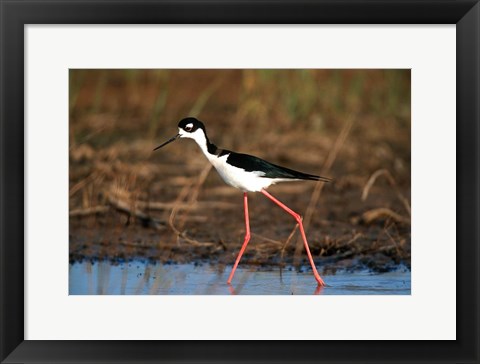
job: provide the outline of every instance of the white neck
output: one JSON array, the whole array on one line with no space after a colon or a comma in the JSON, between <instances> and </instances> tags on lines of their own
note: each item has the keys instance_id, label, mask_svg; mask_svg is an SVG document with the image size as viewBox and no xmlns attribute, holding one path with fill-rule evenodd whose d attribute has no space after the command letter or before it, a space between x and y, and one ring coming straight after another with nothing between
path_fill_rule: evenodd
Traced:
<instances>
[{"instance_id":1,"label":"white neck","mask_svg":"<svg viewBox=\"0 0 480 364\"><path fill-rule=\"evenodd\" d=\"M185 133L183 130L179 129L179 133L180 133L182 138L189 138L194 140L198 145L204 154L210 161L214 158L216 158L216 154L210 154L208 150L207 139L202 129L198 128L195 132L191 133Z\"/></svg>"}]
</instances>

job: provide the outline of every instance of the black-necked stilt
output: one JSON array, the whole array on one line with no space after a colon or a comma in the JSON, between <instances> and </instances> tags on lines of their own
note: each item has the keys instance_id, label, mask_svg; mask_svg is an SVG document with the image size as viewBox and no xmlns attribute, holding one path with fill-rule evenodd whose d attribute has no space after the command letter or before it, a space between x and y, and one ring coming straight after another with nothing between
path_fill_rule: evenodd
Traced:
<instances>
[{"instance_id":1,"label":"black-necked stilt","mask_svg":"<svg viewBox=\"0 0 480 364\"><path fill-rule=\"evenodd\" d=\"M227 282L230 284L236 269L250 239L247 192L260 192L294 217L298 224L307 254L316 280L320 286L325 286L324 282L318 273L311 255L302 222L302 217L282 203L265 190L271 185L280 182L300 180L310 180L327 182L331 179L300 172L273 164L254 156L238 153L228 150L219 148L209 141L204 124L195 118L189 117L181 120L178 125L179 133L154 149L154 151L180 138L189 138L194 139L210 162L216 169L226 183L244 191L244 205L246 232L244 241Z\"/></svg>"}]
</instances>

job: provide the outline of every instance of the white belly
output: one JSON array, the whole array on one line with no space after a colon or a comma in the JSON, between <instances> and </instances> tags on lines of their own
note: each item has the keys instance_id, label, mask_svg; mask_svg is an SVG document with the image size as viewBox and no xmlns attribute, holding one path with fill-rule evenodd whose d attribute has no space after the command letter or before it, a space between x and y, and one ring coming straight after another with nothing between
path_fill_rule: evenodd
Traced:
<instances>
[{"instance_id":1,"label":"white belly","mask_svg":"<svg viewBox=\"0 0 480 364\"><path fill-rule=\"evenodd\" d=\"M222 178L226 183L234 187L244 190L244 191L257 192L275 183L275 179L261 177L265 172L247 172L240 168L232 166L226 163L227 155L220 157L215 157L209 158L210 161Z\"/></svg>"}]
</instances>

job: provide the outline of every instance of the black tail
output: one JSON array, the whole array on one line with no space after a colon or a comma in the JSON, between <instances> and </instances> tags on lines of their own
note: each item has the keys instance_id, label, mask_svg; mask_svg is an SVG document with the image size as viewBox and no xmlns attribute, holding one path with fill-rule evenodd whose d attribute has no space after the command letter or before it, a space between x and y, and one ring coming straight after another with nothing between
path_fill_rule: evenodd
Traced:
<instances>
[{"instance_id":1,"label":"black tail","mask_svg":"<svg viewBox=\"0 0 480 364\"><path fill-rule=\"evenodd\" d=\"M313 175L301 172L277 165L266 161L257 157L245 154L241 154L233 152L224 149L220 155L224 154L228 154L227 162L233 166L240 168L248 172L253 171L257 171L263 173L260 177L269 178L292 179L321 181L326 182L331 182L330 178Z\"/></svg>"},{"instance_id":2,"label":"black tail","mask_svg":"<svg viewBox=\"0 0 480 364\"><path fill-rule=\"evenodd\" d=\"M293 177L290 177L295 179L310 180L326 182L330 182L333 180L331 179L326 177L308 174L296 171L293 171L297 173L293 174L292 172Z\"/></svg>"},{"instance_id":3,"label":"black tail","mask_svg":"<svg viewBox=\"0 0 480 364\"><path fill-rule=\"evenodd\" d=\"M296 179L303 180L310 180L326 182L331 182L332 179L325 177L305 173L294 170L284 167L272 164L269 164L275 168L274 175L278 178Z\"/></svg>"}]
</instances>

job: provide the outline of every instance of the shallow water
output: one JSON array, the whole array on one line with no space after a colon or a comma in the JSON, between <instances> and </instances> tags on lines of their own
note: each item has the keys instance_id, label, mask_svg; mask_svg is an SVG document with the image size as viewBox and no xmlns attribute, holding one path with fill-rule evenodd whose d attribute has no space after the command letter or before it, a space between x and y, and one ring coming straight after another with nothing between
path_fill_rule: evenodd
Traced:
<instances>
[{"instance_id":1,"label":"shallow water","mask_svg":"<svg viewBox=\"0 0 480 364\"><path fill-rule=\"evenodd\" d=\"M399 269L394 272L379 274L374 274L367 272L341 272L334 275L323 275L328 287L318 288L311 272L299 272L294 269L283 269L281 273L279 268L267 271L240 266L236 272L231 286L226 283L231 267L217 267L212 265L178 264L154 264L138 261L114 265L105 261L100 261L95 263L87 262L69 264L69 295L164 295L168 294L177 295L226 295L233 294L256 295L288 295L292 294L301 295L321 294L334 295L409 295L411 291L411 276L409 271L405 269Z\"/></svg>"}]
</instances>

